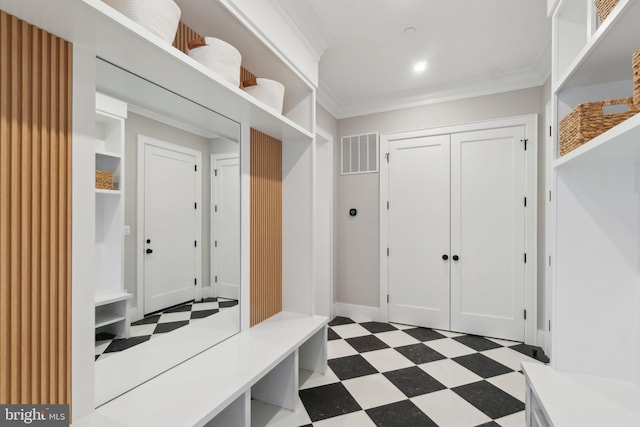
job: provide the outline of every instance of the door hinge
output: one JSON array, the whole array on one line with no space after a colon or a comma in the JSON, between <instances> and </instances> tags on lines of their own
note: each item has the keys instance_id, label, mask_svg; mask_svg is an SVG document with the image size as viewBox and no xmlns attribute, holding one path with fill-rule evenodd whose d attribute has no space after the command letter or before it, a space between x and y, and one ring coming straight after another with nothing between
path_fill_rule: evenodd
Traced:
<instances>
[{"instance_id":1,"label":"door hinge","mask_svg":"<svg viewBox=\"0 0 640 427\"><path fill-rule=\"evenodd\" d=\"M527 263L527 255L528 254L524 253L524 263Z\"/></svg>"},{"instance_id":2,"label":"door hinge","mask_svg":"<svg viewBox=\"0 0 640 427\"><path fill-rule=\"evenodd\" d=\"M197 241L198 240L194 241L194 247L197 247Z\"/></svg>"},{"instance_id":3,"label":"door hinge","mask_svg":"<svg viewBox=\"0 0 640 427\"><path fill-rule=\"evenodd\" d=\"M217 283L218 282L218 278L216 274L214 277L214 282Z\"/></svg>"},{"instance_id":4,"label":"door hinge","mask_svg":"<svg viewBox=\"0 0 640 427\"><path fill-rule=\"evenodd\" d=\"M216 247L217 249L218 243L217 245L217 240L215 240L214 243L214 247Z\"/></svg>"},{"instance_id":5,"label":"door hinge","mask_svg":"<svg viewBox=\"0 0 640 427\"><path fill-rule=\"evenodd\" d=\"M528 139L523 139L521 140L524 144L524 149L526 152L527 148Z\"/></svg>"},{"instance_id":6,"label":"door hinge","mask_svg":"<svg viewBox=\"0 0 640 427\"><path fill-rule=\"evenodd\" d=\"M387 256L391 255L390 254L390 250L387 246Z\"/></svg>"},{"instance_id":7,"label":"door hinge","mask_svg":"<svg viewBox=\"0 0 640 427\"><path fill-rule=\"evenodd\" d=\"M194 165L194 171L197 172L197 165Z\"/></svg>"},{"instance_id":8,"label":"door hinge","mask_svg":"<svg viewBox=\"0 0 640 427\"><path fill-rule=\"evenodd\" d=\"M389 159L390 155L389 153L385 153L386 162L389 163Z\"/></svg>"},{"instance_id":9,"label":"door hinge","mask_svg":"<svg viewBox=\"0 0 640 427\"><path fill-rule=\"evenodd\" d=\"M194 285L197 285L197 278L194 278Z\"/></svg>"},{"instance_id":10,"label":"door hinge","mask_svg":"<svg viewBox=\"0 0 640 427\"><path fill-rule=\"evenodd\" d=\"M389 210L390 206L390 205L389 201L386 202L387 210Z\"/></svg>"},{"instance_id":11,"label":"door hinge","mask_svg":"<svg viewBox=\"0 0 640 427\"><path fill-rule=\"evenodd\" d=\"M549 194L549 202L553 201L552 200L552 193L550 189Z\"/></svg>"},{"instance_id":12,"label":"door hinge","mask_svg":"<svg viewBox=\"0 0 640 427\"><path fill-rule=\"evenodd\" d=\"M217 212L217 205L214 205L214 212Z\"/></svg>"},{"instance_id":13,"label":"door hinge","mask_svg":"<svg viewBox=\"0 0 640 427\"><path fill-rule=\"evenodd\" d=\"M549 320L548 323L548 331L551 331L551 320Z\"/></svg>"},{"instance_id":14,"label":"door hinge","mask_svg":"<svg viewBox=\"0 0 640 427\"><path fill-rule=\"evenodd\" d=\"M527 207L527 197L524 197L524 207Z\"/></svg>"},{"instance_id":15,"label":"door hinge","mask_svg":"<svg viewBox=\"0 0 640 427\"><path fill-rule=\"evenodd\" d=\"M549 126L549 137L553 136L552 135L552 128L553 127Z\"/></svg>"},{"instance_id":16,"label":"door hinge","mask_svg":"<svg viewBox=\"0 0 640 427\"><path fill-rule=\"evenodd\" d=\"M387 303L389 303L389 294L387 294Z\"/></svg>"},{"instance_id":17,"label":"door hinge","mask_svg":"<svg viewBox=\"0 0 640 427\"><path fill-rule=\"evenodd\" d=\"M549 256L548 259L548 265L551 266L551 256Z\"/></svg>"},{"instance_id":18,"label":"door hinge","mask_svg":"<svg viewBox=\"0 0 640 427\"><path fill-rule=\"evenodd\" d=\"M194 209L198 210L197 209L197 202L194 202Z\"/></svg>"},{"instance_id":19,"label":"door hinge","mask_svg":"<svg viewBox=\"0 0 640 427\"><path fill-rule=\"evenodd\" d=\"M528 319L527 318L527 311L525 308L524 313L524 320Z\"/></svg>"}]
</instances>

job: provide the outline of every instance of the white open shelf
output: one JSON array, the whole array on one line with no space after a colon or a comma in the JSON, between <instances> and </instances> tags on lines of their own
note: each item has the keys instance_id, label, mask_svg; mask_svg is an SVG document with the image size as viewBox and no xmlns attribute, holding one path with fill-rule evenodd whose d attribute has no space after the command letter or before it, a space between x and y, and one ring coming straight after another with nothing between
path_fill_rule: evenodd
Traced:
<instances>
[{"instance_id":1,"label":"white open shelf","mask_svg":"<svg viewBox=\"0 0 640 427\"><path fill-rule=\"evenodd\" d=\"M102 156L114 158L119 159L123 156L119 153L109 151L101 150L96 150L95 152L97 156Z\"/></svg>"},{"instance_id":2,"label":"white open shelf","mask_svg":"<svg viewBox=\"0 0 640 427\"><path fill-rule=\"evenodd\" d=\"M117 314L102 312L104 313L96 313L95 328L97 329L106 326L114 324L118 322L126 320L126 317L121 315L115 315Z\"/></svg>"},{"instance_id":3,"label":"white open shelf","mask_svg":"<svg viewBox=\"0 0 640 427\"><path fill-rule=\"evenodd\" d=\"M117 190L99 189L95 189L96 194L107 195L121 195L121 190Z\"/></svg>"},{"instance_id":4,"label":"white open shelf","mask_svg":"<svg viewBox=\"0 0 640 427\"><path fill-rule=\"evenodd\" d=\"M128 300L134 296L132 294L125 292L114 292L108 293L104 292L102 293L96 293L95 298L95 306L99 306L109 304L116 302Z\"/></svg>"}]
</instances>

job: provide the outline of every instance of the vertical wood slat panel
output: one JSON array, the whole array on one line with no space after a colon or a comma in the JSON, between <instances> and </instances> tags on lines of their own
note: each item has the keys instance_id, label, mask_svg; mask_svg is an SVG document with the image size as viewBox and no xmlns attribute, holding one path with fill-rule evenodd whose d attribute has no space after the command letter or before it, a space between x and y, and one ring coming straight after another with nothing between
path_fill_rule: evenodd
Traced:
<instances>
[{"instance_id":1,"label":"vertical wood slat panel","mask_svg":"<svg viewBox=\"0 0 640 427\"><path fill-rule=\"evenodd\" d=\"M0 379L0 403L70 403L70 312L71 136L71 115L72 49L69 43L0 11Z\"/></svg>"},{"instance_id":2,"label":"vertical wood slat panel","mask_svg":"<svg viewBox=\"0 0 640 427\"><path fill-rule=\"evenodd\" d=\"M251 255L250 280L250 322L252 326L281 311L282 307L282 142L251 128L251 167L250 202L251 234L250 251Z\"/></svg>"},{"instance_id":3,"label":"vertical wood slat panel","mask_svg":"<svg viewBox=\"0 0 640 427\"><path fill-rule=\"evenodd\" d=\"M188 54L188 42L202 36L181 21L180 20L178 27L175 38L173 44L174 47L186 54ZM243 82L244 80L255 79L256 76L241 66L240 73L240 82Z\"/></svg>"}]
</instances>

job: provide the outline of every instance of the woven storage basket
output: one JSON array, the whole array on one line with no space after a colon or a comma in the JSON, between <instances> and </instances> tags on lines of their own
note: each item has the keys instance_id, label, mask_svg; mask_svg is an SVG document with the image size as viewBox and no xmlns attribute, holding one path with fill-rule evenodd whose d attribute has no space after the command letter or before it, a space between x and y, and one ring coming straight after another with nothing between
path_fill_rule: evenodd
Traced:
<instances>
[{"instance_id":1,"label":"woven storage basket","mask_svg":"<svg viewBox=\"0 0 640 427\"><path fill-rule=\"evenodd\" d=\"M575 149L611 128L631 117L639 112L634 105L632 98L617 99L580 104L569 113L560 123L560 154L564 155ZM604 112L604 107L614 105L620 105L627 104L629 108L628 112L608 114Z\"/></svg>"},{"instance_id":2,"label":"woven storage basket","mask_svg":"<svg viewBox=\"0 0 640 427\"><path fill-rule=\"evenodd\" d=\"M188 44L188 55L204 65L212 71L218 77L229 82L236 87L240 86L241 53L232 45L222 40L211 37L201 37L197 39L191 40Z\"/></svg>"},{"instance_id":3,"label":"woven storage basket","mask_svg":"<svg viewBox=\"0 0 640 427\"><path fill-rule=\"evenodd\" d=\"M601 23L605 20L613 8L615 7L619 0L595 0L596 11Z\"/></svg>"},{"instance_id":4,"label":"woven storage basket","mask_svg":"<svg viewBox=\"0 0 640 427\"><path fill-rule=\"evenodd\" d=\"M634 94L633 99L636 107L640 110L640 48L634 52L632 63L634 79Z\"/></svg>"},{"instance_id":5,"label":"woven storage basket","mask_svg":"<svg viewBox=\"0 0 640 427\"><path fill-rule=\"evenodd\" d=\"M242 82L242 90L243 90L252 96L275 110L280 114L282 113L285 88L283 84L274 80L263 78L257 78L255 79L247 80Z\"/></svg>"},{"instance_id":6,"label":"woven storage basket","mask_svg":"<svg viewBox=\"0 0 640 427\"><path fill-rule=\"evenodd\" d=\"M170 44L174 41L181 15L181 11L178 5L172 0L102 0L107 4L132 20L161 38L166 42Z\"/></svg>"},{"instance_id":7,"label":"woven storage basket","mask_svg":"<svg viewBox=\"0 0 640 427\"><path fill-rule=\"evenodd\" d=\"M113 173L111 172L96 170L95 175L95 188L100 189L113 190Z\"/></svg>"}]
</instances>

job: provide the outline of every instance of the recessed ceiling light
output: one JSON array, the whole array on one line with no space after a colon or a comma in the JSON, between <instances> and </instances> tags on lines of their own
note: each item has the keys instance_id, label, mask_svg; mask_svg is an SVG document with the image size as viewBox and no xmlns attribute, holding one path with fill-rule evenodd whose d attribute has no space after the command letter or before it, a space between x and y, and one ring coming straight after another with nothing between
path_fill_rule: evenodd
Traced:
<instances>
[{"instance_id":1,"label":"recessed ceiling light","mask_svg":"<svg viewBox=\"0 0 640 427\"><path fill-rule=\"evenodd\" d=\"M423 60L416 63L413 68L415 73L420 73L424 72L427 68L427 61L425 60Z\"/></svg>"}]
</instances>

